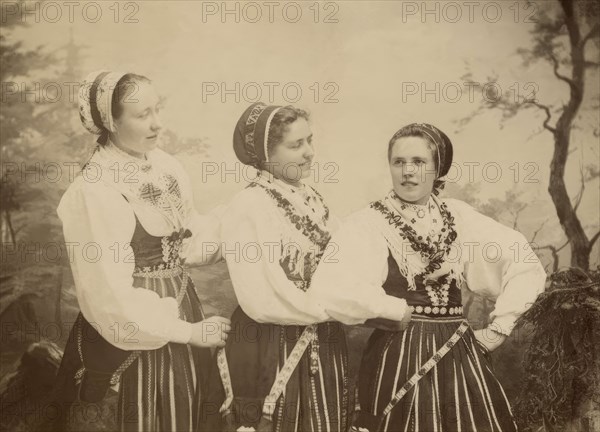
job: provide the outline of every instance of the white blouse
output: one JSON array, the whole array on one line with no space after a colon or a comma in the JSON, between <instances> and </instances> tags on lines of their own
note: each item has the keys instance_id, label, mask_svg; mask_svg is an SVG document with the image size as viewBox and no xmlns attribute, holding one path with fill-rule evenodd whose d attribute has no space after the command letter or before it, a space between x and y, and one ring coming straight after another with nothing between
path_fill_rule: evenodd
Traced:
<instances>
[{"instance_id":1,"label":"white blouse","mask_svg":"<svg viewBox=\"0 0 600 432\"><path fill-rule=\"evenodd\" d=\"M448 256L462 268L462 278L470 290L496 301L495 307L490 316L492 321L490 328L506 335L510 334L518 317L527 310L544 289L546 277L545 271L523 235L478 212L464 202L446 198L445 203L454 220L457 234L456 246ZM338 231L333 236L330 244L335 244L335 260L321 263L312 279L311 293L323 309L333 318L347 324L360 324L369 319L383 317L382 311L393 307L382 286L388 276L388 244L378 227L380 217L371 208L365 208L349 216ZM401 321L406 309L397 307L393 317L385 317ZM407 241L402 250L413 252Z\"/></svg>"},{"instance_id":2,"label":"white blouse","mask_svg":"<svg viewBox=\"0 0 600 432\"><path fill-rule=\"evenodd\" d=\"M153 236L166 236L181 227L143 203L125 199L115 180L114 167L140 162L120 152L108 148L99 150L100 159L92 157L91 161L113 162L118 165L95 164L93 177L79 174L62 197L57 212L63 223L63 229L74 279L77 297L82 314L108 342L121 349L128 350L147 350L160 348L169 342L187 343L191 337L192 325L180 319L176 298L162 298L152 290L133 287L133 275L135 266L134 253L130 244L136 225L136 216L146 231ZM191 263L209 263L218 260L220 256L214 245L218 245L218 219L213 215L201 216L193 208L190 184L181 164L173 157L157 149L147 154L153 170L160 172L168 172L176 177L181 191L182 200L190 206L185 212L181 225L192 232L192 237L187 240L184 249L187 261ZM102 176L96 176L99 168Z\"/></svg>"},{"instance_id":3,"label":"white blouse","mask_svg":"<svg viewBox=\"0 0 600 432\"><path fill-rule=\"evenodd\" d=\"M221 221L222 254L227 264L234 289L239 305L249 317L258 322L285 325L306 325L325 320L329 318L308 294L310 287L307 291L301 290L288 276L281 263L285 258L283 251L298 248L301 255L315 250L315 246L310 243L291 223L284 215L274 199L268 195L262 187L257 186L244 189L233 198ZM271 178L272 186L293 203L303 205L294 198L302 195L301 189L308 193L309 188L295 188L279 180ZM317 199L311 196L316 212L323 211L316 203ZM326 248L321 262L326 259L329 252Z\"/></svg>"}]
</instances>

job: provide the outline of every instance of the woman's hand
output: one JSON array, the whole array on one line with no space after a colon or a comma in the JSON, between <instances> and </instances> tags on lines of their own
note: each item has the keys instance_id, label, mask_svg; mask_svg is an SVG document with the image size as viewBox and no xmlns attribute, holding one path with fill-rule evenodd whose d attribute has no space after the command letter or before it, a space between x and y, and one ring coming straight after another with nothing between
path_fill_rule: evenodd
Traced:
<instances>
[{"instance_id":1,"label":"woman's hand","mask_svg":"<svg viewBox=\"0 0 600 432\"><path fill-rule=\"evenodd\" d=\"M499 333L488 327L484 329L476 330L473 332L475 337L478 342L482 345L490 352L494 351L496 349L506 340L507 336L503 334Z\"/></svg>"},{"instance_id":2,"label":"woman's hand","mask_svg":"<svg viewBox=\"0 0 600 432\"><path fill-rule=\"evenodd\" d=\"M229 319L221 316L214 316L200 322L192 324L192 335L189 342L192 346L209 348L214 347L221 347L225 346L228 334L231 330L231 323Z\"/></svg>"}]
</instances>

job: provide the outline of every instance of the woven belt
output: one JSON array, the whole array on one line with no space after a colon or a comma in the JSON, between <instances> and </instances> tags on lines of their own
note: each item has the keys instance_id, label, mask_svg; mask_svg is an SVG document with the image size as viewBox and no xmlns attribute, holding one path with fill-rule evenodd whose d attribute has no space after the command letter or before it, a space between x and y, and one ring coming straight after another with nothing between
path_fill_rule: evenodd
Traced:
<instances>
[{"instance_id":1,"label":"woven belt","mask_svg":"<svg viewBox=\"0 0 600 432\"><path fill-rule=\"evenodd\" d=\"M159 269L148 267L140 268L136 268L133 274L134 277L161 278L167 278L177 276L183 273L183 268L180 266L169 268Z\"/></svg>"},{"instance_id":2,"label":"woven belt","mask_svg":"<svg viewBox=\"0 0 600 432\"><path fill-rule=\"evenodd\" d=\"M402 387L393 397L386 407L383 412L383 417L387 416L398 402L405 396L407 392L415 386L419 380L425 376L453 347L463 336L465 334L469 327L468 321L464 320L455 332L441 348L425 363L421 367Z\"/></svg>"},{"instance_id":3,"label":"woven belt","mask_svg":"<svg viewBox=\"0 0 600 432\"><path fill-rule=\"evenodd\" d=\"M379 423L377 427L373 432L380 431L387 416L392 410L407 393L410 390L416 385L418 381L426 375L454 346L464 335L467 331L469 327L468 320L460 319L461 324L454 333L434 355L426 362L418 370L400 389L392 398L379 417ZM369 430L363 427L358 427L353 425L350 429L351 432L369 432ZM448 316L448 321L452 322L456 320ZM424 322L427 318L419 320ZM432 319L438 321L440 318Z\"/></svg>"},{"instance_id":4,"label":"woven belt","mask_svg":"<svg viewBox=\"0 0 600 432\"><path fill-rule=\"evenodd\" d=\"M271 421L275 409L276 403L283 391L309 344L315 340L317 336L317 332L316 325L309 325L304 330L285 362L282 369L279 370L269 393L265 399L263 405L263 417ZM225 350L224 348L220 348L217 354L217 362L220 375L225 391L226 398L219 411L224 416L230 414L233 397L233 390Z\"/></svg>"},{"instance_id":5,"label":"woven belt","mask_svg":"<svg viewBox=\"0 0 600 432\"><path fill-rule=\"evenodd\" d=\"M463 311L463 306L453 307L449 307L427 306L410 306L412 312L414 313L432 315L442 316L447 315L462 315Z\"/></svg>"}]
</instances>

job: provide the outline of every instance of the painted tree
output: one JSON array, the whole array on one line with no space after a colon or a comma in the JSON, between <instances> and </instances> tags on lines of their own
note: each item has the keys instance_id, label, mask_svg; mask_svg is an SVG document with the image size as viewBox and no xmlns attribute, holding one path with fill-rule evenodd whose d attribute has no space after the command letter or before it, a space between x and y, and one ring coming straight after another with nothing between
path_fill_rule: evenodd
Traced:
<instances>
[{"instance_id":1,"label":"painted tree","mask_svg":"<svg viewBox=\"0 0 600 432\"><path fill-rule=\"evenodd\" d=\"M2 162L2 172L0 178L1 229L3 245L15 245L18 228L14 227L13 218L14 214L20 209L21 195L23 191L17 178L12 175L9 169L10 163L15 161L24 152L21 143L22 138L28 129L26 119L33 117L34 105L22 103L23 95L16 81L18 77L27 77L31 71L42 69L47 58L41 48L33 49L23 49L22 43L10 40L10 33L13 29L26 26L19 14L3 14L1 23L0 42L0 61L2 65L0 72L0 81L2 85L2 96L0 100L0 154ZM24 5L21 0L19 6Z\"/></svg>"},{"instance_id":2,"label":"painted tree","mask_svg":"<svg viewBox=\"0 0 600 432\"><path fill-rule=\"evenodd\" d=\"M536 2L535 6L538 10L537 21L532 31L533 46L517 50L526 67L537 62L545 62L552 68L553 74L558 82L568 86L568 97L560 106L536 100L535 96L515 98L512 91L498 97L486 98L476 112L458 123L463 126L472 120L474 116L490 109L502 111L502 122L512 118L522 111L536 109L544 115L542 127L553 138L553 154L550 167L550 176L548 188L559 221L569 243L571 265L589 271L591 250L600 236L600 231L590 234L586 233L580 217L577 212L586 182L598 177L598 166L593 164L581 168L582 187L579 194L573 199L568 194L565 182L565 168L572 149L573 133L576 129L583 130L582 110L588 82L597 79L597 73L600 65L598 56L600 45L599 3L582 0L559 0L555 2ZM587 129L588 139L597 141L599 134L597 120L598 94L588 95L592 102L586 108L594 114L597 122ZM555 253L560 247L548 247Z\"/></svg>"}]
</instances>

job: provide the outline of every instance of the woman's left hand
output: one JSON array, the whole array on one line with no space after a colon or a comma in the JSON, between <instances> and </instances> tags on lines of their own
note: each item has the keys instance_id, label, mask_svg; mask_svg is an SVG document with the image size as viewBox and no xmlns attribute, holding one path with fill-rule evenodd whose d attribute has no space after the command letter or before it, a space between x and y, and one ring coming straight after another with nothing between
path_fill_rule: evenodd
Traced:
<instances>
[{"instance_id":1,"label":"woman's left hand","mask_svg":"<svg viewBox=\"0 0 600 432\"><path fill-rule=\"evenodd\" d=\"M490 352L494 351L496 349L506 340L507 336L503 334L499 333L488 327L488 328L477 330L473 332L476 339L479 342Z\"/></svg>"}]
</instances>

